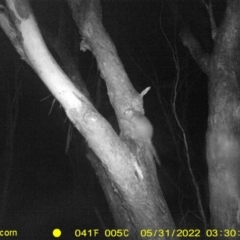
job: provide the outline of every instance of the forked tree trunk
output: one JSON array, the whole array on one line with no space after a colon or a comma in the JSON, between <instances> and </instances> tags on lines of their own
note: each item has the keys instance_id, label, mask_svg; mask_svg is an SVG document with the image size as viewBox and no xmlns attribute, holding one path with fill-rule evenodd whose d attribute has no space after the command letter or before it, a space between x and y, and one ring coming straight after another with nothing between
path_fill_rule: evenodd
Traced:
<instances>
[{"instance_id":1,"label":"forked tree trunk","mask_svg":"<svg viewBox=\"0 0 240 240\"><path fill-rule=\"evenodd\" d=\"M210 206L212 217L212 222L214 226L220 229L238 229L240 225L240 87L240 53L240 2L237 0L230 1L227 7L224 21L217 35L214 51L211 59L209 77L210 77L209 90L209 114L207 138L207 155L209 171Z\"/></svg>"},{"instance_id":2,"label":"forked tree trunk","mask_svg":"<svg viewBox=\"0 0 240 240\"><path fill-rule=\"evenodd\" d=\"M144 115L143 102L143 97L147 92L148 88L139 94L135 91L117 55L116 49L101 22L101 7L98 0L74 0L68 1L71 7L75 21L82 35L81 50L91 50L96 58L101 74L107 85L110 101L115 111L121 131L120 138L115 132L107 121L98 113L84 93L75 87L59 67L48 51L44 43L27 0L6 0L10 15L4 13L0 14L0 22L2 27L23 59L33 68L65 110L67 115L77 129L85 138L99 159L92 159L92 164L99 177L113 213L117 228L127 229L127 231L119 231L120 236L135 239L141 239L146 236L150 239L175 239L176 235L174 229L175 227L163 196L158 182L155 164L152 156L150 135L145 138L138 134L142 127L151 132L152 128L150 123ZM11 16L11 21L7 18Z\"/></svg>"},{"instance_id":3,"label":"forked tree trunk","mask_svg":"<svg viewBox=\"0 0 240 240\"><path fill-rule=\"evenodd\" d=\"M209 170L210 206L211 216L211 222L213 226L218 229L236 229L230 233L231 238L238 236L236 231L240 225L240 84L240 1L238 0L227 1L225 16L220 27L216 28L212 11L209 11L211 21L212 33L212 37L214 41L214 47L212 55L210 56L202 50L200 45L187 29L183 30L181 34L183 42L189 49L192 55L202 69L209 76L209 110L207 140L207 158Z\"/></svg>"}]
</instances>

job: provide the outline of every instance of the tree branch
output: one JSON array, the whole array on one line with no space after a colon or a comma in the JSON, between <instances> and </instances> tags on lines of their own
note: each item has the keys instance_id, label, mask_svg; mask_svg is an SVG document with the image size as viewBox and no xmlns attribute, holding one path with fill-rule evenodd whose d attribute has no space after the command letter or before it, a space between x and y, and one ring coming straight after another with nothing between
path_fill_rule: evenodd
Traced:
<instances>
[{"instance_id":1,"label":"tree branch","mask_svg":"<svg viewBox=\"0 0 240 240\"><path fill-rule=\"evenodd\" d=\"M192 56L198 64L201 69L207 74L209 73L209 65L210 57L202 48L200 44L194 37L187 28L186 28L181 31L180 36L182 40L184 46L186 46L189 50Z\"/></svg>"}]
</instances>

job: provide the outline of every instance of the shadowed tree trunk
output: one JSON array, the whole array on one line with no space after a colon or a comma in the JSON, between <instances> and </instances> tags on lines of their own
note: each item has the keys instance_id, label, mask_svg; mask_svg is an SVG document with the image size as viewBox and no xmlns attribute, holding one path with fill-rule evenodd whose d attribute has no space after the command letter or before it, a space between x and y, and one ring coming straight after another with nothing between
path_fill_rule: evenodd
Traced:
<instances>
[{"instance_id":1,"label":"shadowed tree trunk","mask_svg":"<svg viewBox=\"0 0 240 240\"><path fill-rule=\"evenodd\" d=\"M18 71L17 71L14 84L11 87L6 77L6 83L2 83L6 85L5 89L6 88L5 92L7 96L7 104L8 108L7 115L7 124L6 145L6 149L4 157L5 168L4 169L4 182L2 191L2 195L0 209L0 224L2 224L4 220L6 211L8 207L10 187L11 185L11 176L13 171L12 166L13 168L14 154L15 154L14 149L14 142L17 123L18 119L19 109L19 96L21 93L21 83L18 79ZM12 93L13 92L13 97L12 95L11 97ZM13 86L13 90L12 89Z\"/></svg>"},{"instance_id":2,"label":"shadowed tree trunk","mask_svg":"<svg viewBox=\"0 0 240 240\"><path fill-rule=\"evenodd\" d=\"M220 27L216 28L211 5L206 5L209 12L209 16L211 21L212 37L214 44L213 52L210 56L202 49L200 45L187 28L182 31L181 35L184 45L188 47L192 55L201 68L209 76L209 110L207 140L207 156L209 172L210 206L212 224L215 228L222 229L238 229L240 224L240 129L240 90L239 86L240 76L240 5L240 1L237 0L227 1L224 19Z\"/></svg>"}]
</instances>

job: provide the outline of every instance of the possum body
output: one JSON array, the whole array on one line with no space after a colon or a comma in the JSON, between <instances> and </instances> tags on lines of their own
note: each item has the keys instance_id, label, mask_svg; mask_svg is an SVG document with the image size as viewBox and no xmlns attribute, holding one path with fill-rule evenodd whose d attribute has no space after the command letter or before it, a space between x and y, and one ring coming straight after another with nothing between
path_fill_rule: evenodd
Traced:
<instances>
[{"instance_id":1,"label":"possum body","mask_svg":"<svg viewBox=\"0 0 240 240\"><path fill-rule=\"evenodd\" d=\"M153 127L147 117L141 113L136 111L131 110L127 110L126 113L126 119L133 124L134 128L134 130L132 134L132 137L135 139L140 139L145 142L146 145L148 149L152 155L159 166L161 165L160 160L154 147L152 143L153 131Z\"/></svg>"}]
</instances>

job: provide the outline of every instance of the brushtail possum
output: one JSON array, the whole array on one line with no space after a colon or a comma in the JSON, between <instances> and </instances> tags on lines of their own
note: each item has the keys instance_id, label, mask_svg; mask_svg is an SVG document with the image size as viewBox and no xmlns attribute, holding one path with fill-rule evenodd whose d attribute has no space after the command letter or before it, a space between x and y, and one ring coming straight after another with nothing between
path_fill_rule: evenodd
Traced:
<instances>
[{"instance_id":1,"label":"brushtail possum","mask_svg":"<svg viewBox=\"0 0 240 240\"><path fill-rule=\"evenodd\" d=\"M153 127L147 117L140 112L132 110L127 110L125 113L125 119L130 122L131 122L134 127L133 129L132 136L135 139L140 139L145 143L147 148L154 158L157 164L160 166L161 164L160 160L156 151L152 143L153 131Z\"/></svg>"}]
</instances>

